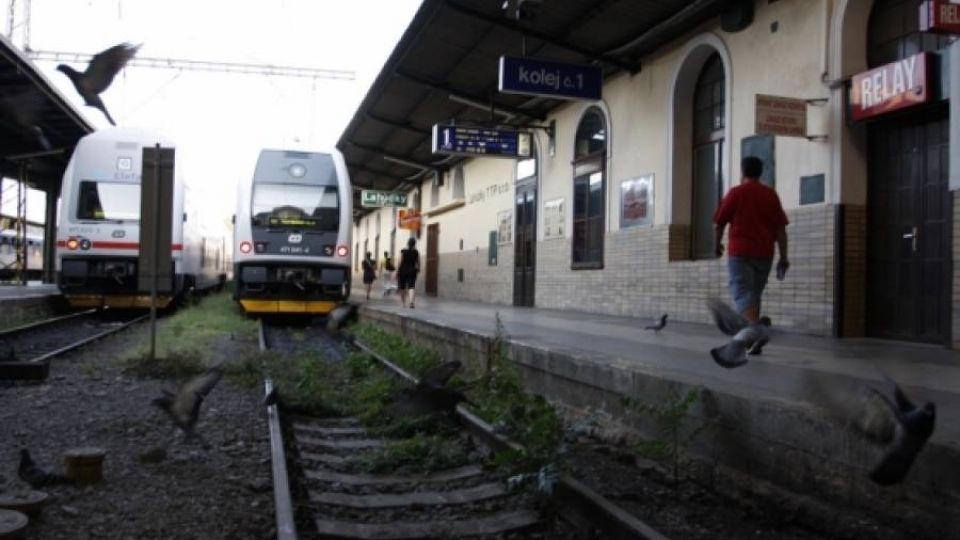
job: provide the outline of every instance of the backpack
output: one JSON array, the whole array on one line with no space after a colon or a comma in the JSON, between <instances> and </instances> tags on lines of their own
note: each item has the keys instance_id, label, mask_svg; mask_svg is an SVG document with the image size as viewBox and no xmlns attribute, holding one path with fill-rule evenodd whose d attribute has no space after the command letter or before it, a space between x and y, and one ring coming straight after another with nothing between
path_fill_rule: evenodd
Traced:
<instances>
[{"instance_id":1,"label":"backpack","mask_svg":"<svg viewBox=\"0 0 960 540\"><path fill-rule=\"evenodd\" d=\"M396 270L394 265L393 262L392 257L387 257L385 260L385 268L388 272L392 272Z\"/></svg>"}]
</instances>

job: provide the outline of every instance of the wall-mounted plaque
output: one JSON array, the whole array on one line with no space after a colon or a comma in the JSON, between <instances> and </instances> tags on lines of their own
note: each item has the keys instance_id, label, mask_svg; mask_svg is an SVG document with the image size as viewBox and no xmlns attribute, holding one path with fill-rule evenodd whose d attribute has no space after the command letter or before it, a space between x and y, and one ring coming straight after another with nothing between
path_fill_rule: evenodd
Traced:
<instances>
[{"instance_id":1,"label":"wall-mounted plaque","mask_svg":"<svg viewBox=\"0 0 960 540\"><path fill-rule=\"evenodd\" d=\"M626 228L653 224L653 202L654 174L650 174L622 181L621 183L621 228Z\"/></svg>"},{"instance_id":2,"label":"wall-mounted plaque","mask_svg":"<svg viewBox=\"0 0 960 540\"><path fill-rule=\"evenodd\" d=\"M543 215L544 225L544 240L556 239L560 239L564 238L564 199L560 198L544 202Z\"/></svg>"}]
</instances>

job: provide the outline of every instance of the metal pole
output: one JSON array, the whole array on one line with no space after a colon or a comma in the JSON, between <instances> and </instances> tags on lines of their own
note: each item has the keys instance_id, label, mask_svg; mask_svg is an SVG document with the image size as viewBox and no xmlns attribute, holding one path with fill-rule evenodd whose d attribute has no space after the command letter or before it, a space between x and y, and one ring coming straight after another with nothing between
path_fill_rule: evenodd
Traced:
<instances>
[{"instance_id":1,"label":"metal pole","mask_svg":"<svg viewBox=\"0 0 960 540\"><path fill-rule=\"evenodd\" d=\"M158 224L160 223L159 214L160 209L159 200L161 179L160 174L161 147L158 142L155 147L153 203L153 246L151 292L150 315L150 362L155 361L156 343L156 309L158 282L159 234L159 229Z\"/></svg>"}]
</instances>

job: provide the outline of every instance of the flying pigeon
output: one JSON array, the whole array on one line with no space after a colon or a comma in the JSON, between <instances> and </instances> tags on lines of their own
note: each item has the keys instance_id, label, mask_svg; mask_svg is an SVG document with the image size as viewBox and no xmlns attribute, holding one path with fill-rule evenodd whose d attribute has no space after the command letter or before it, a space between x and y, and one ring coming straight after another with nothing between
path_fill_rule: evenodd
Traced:
<instances>
[{"instance_id":1,"label":"flying pigeon","mask_svg":"<svg viewBox=\"0 0 960 540\"><path fill-rule=\"evenodd\" d=\"M934 431L936 415L936 405L930 402L918 407L910 400L896 382L886 376L885 377L893 389L894 399L873 388L868 389L868 398L864 416L860 418L859 428L873 438L888 445L885 455L869 474L871 480L881 486L886 486L901 482L907 474L917 455L922 449ZM878 407L894 420L892 428L889 423L882 421L883 416Z\"/></svg>"},{"instance_id":2,"label":"flying pigeon","mask_svg":"<svg viewBox=\"0 0 960 540\"><path fill-rule=\"evenodd\" d=\"M760 349L769 341L769 334L767 329L770 324L770 319L765 317L757 324L751 324L728 305L717 299L712 298L707 301L708 307L719 329L725 334L732 336L731 340L725 345L711 349L710 353L715 362L724 368L734 368L744 365L747 361L747 353L758 354Z\"/></svg>"},{"instance_id":3,"label":"flying pigeon","mask_svg":"<svg viewBox=\"0 0 960 540\"><path fill-rule=\"evenodd\" d=\"M355 304L345 303L337 307L330 312L328 316L327 325L328 330L333 331L339 331L349 320L355 320L357 313L357 307Z\"/></svg>"},{"instance_id":4,"label":"flying pigeon","mask_svg":"<svg viewBox=\"0 0 960 540\"><path fill-rule=\"evenodd\" d=\"M44 96L34 88L23 87L18 89L12 89L0 96L0 118L8 118L21 128L30 133L32 138L38 143L43 150L51 150L52 146L39 124L40 118L44 104Z\"/></svg>"},{"instance_id":5,"label":"flying pigeon","mask_svg":"<svg viewBox=\"0 0 960 540\"><path fill-rule=\"evenodd\" d=\"M33 489L57 484L70 483L69 479L61 475L49 472L39 467L32 459L27 449L20 449L20 461L18 469L18 474L21 479L30 485Z\"/></svg>"},{"instance_id":6,"label":"flying pigeon","mask_svg":"<svg viewBox=\"0 0 960 540\"><path fill-rule=\"evenodd\" d=\"M658 335L662 329L666 326L667 322L668 314L663 314L658 321L653 324L644 327L645 330L654 330Z\"/></svg>"},{"instance_id":7,"label":"flying pigeon","mask_svg":"<svg viewBox=\"0 0 960 540\"><path fill-rule=\"evenodd\" d=\"M184 432L184 443L194 437L199 439L205 448L210 447L202 437L194 431L199 415L199 410L203 400L219 381L222 376L222 368L219 364L209 368L206 372L191 379L182 386L175 394L165 390L162 391L164 395L153 400L152 404L164 410L170 417L175 425Z\"/></svg>"},{"instance_id":8,"label":"flying pigeon","mask_svg":"<svg viewBox=\"0 0 960 540\"><path fill-rule=\"evenodd\" d=\"M83 73L79 72L64 64L58 65L56 69L68 76L85 103L87 105L101 110L112 125L116 125L99 96L109 87L117 73L135 56L141 45L133 45L129 43L121 43L99 53L94 56Z\"/></svg>"},{"instance_id":9,"label":"flying pigeon","mask_svg":"<svg viewBox=\"0 0 960 540\"><path fill-rule=\"evenodd\" d=\"M415 386L403 390L400 397L387 410L395 416L404 416L415 417L438 413L445 413L452 415L460 401L473 405L460 388L454 388L445 385L449 380L462 366L462 362L454 360L427 370Z\"/></svg>"}]
</instances>

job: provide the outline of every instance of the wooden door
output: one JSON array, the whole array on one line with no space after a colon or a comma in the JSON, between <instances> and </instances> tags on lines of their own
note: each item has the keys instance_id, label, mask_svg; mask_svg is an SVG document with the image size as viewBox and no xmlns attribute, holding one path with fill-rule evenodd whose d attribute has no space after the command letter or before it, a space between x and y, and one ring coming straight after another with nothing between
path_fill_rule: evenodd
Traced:
<instances>
[{"instance_id":1,"label":"wooden door","mask_svg":"<svg viewBox=\"0 0 960 540\"><path fill-rule=\"evenodd\" d=\"M869 127L867 331L871 336L943 344L949 339L950 305L949 291L951 243L950 217L952 209L948 188L948 121L946 106L878 123Z\"/></svg>"},{"instance_id":2,"label":"wooden door","mask_svg":"<svg viewBox=\"0 0 960 540\"><path fill-rule=\"evenodd\" d=\"M536 211L537 205L536 198L537 190L535 181L517 187L514 212L516 222L514 244L514 306L534 307L536 256Z\"/></svg>"},{"instance_id":3,"label":"wooden door","mask_svg":"<svg viewBox=\"0 0 960 540\"><path fill-rule=\"evenodd\" d=\"M438 289L438 246L439 226L438 222L427 226L427 246L426 257L425 280L425 291L428 296L436 296Z\"/></svg>"}]
</instances>

